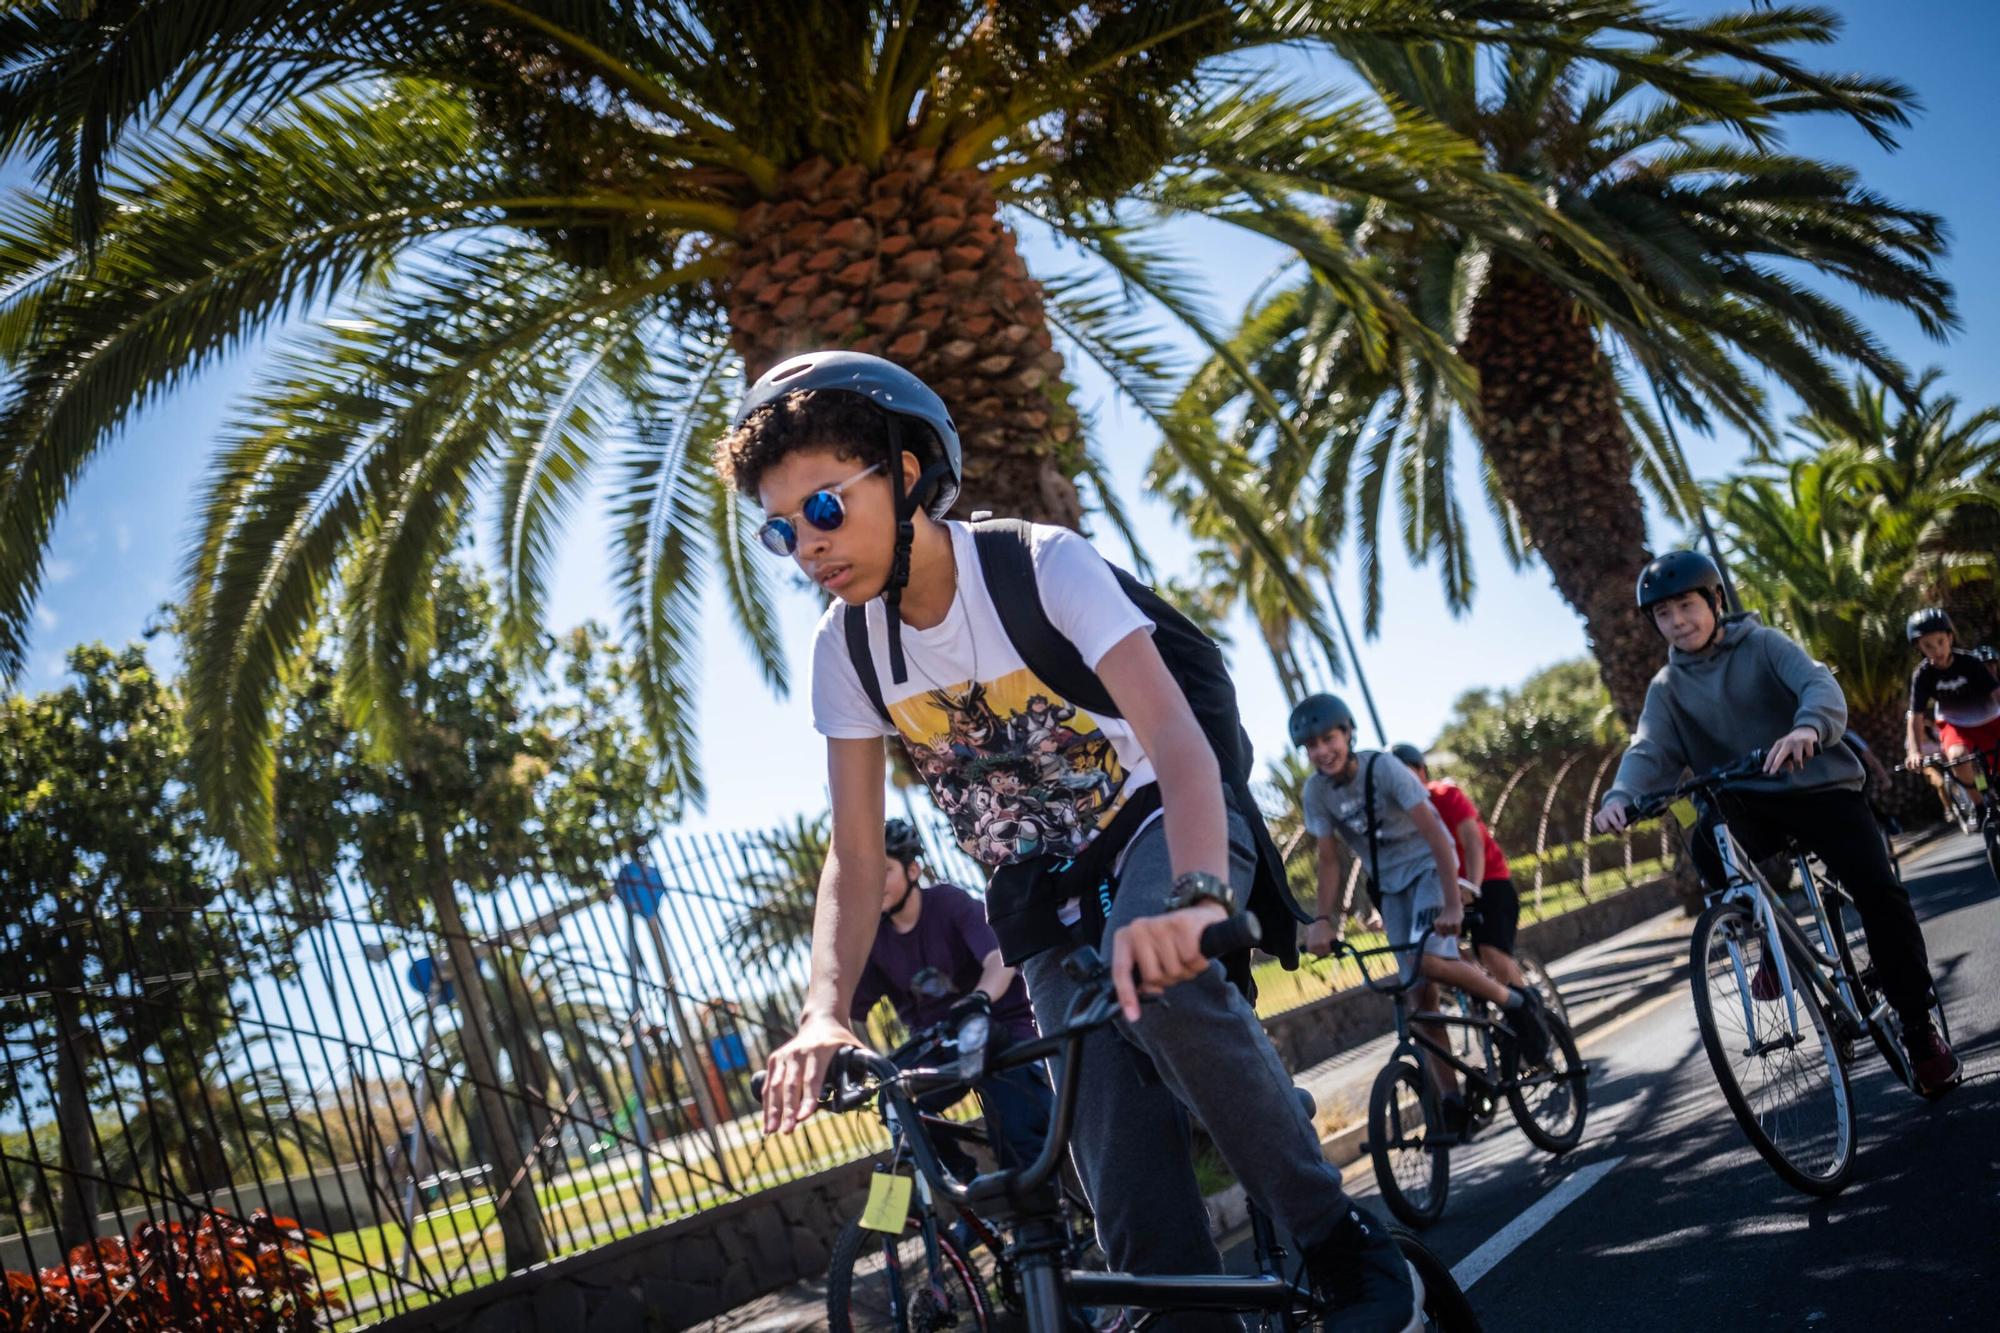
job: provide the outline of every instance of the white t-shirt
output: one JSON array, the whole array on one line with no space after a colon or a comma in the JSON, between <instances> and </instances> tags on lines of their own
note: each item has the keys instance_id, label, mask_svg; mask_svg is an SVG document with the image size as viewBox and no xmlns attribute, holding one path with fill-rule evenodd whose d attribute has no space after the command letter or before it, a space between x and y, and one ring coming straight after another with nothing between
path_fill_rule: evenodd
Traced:
<instances>
[{"instance_id":1,"label":"white t-shirt","mask_svg":"<svg viewBox=\"0 0 2000 1333\"><path fill-rule=\"evenodd\" d=\"M1121 719L1093 717L1066 701L1026 667L1006 635L986 589L972 533L963 523L948 522L958 573L956 595L944 620L930 629L901 628L908 679L898 686L889 677L885 605L878 599L865 605L870 641L881 692L895 725L885 721L864 692L845 643L844 604L836 599L818 626L813 653L811 692L815 729L832 739L866 739L899 734L965 851L989 868L1043 855L1074 856L1108 823L1129 795L1155 780L1151 762L1128 725ZM1110 649L1137 629L1152 632L1154 625L1124 594L1111 568L1085 539L1065 529L1034 524L1030 543L1043 609L1093 671Z\"/></svg>"}]
</instances>

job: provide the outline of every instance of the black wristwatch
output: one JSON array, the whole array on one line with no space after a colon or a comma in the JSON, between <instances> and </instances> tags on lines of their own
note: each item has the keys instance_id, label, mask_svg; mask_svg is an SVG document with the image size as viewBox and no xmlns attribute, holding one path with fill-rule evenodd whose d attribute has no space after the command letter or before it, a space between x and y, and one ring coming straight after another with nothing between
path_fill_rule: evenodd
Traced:
<instances>
[{"instance_id":1,"label":"black wristwatch","mask_svg":"<svg viewBox=\"0 0 2000 1333\"><path fill-rule=\"evenodd\" d=\"M1206 902L1218 902L1226 911L1234 913L1237 906L1233 890L1227 882L1207 872L1191 871L1178 876L1173 882L1166 904L1166 911L1180 910Z\"/></svg>"}]
</instances>

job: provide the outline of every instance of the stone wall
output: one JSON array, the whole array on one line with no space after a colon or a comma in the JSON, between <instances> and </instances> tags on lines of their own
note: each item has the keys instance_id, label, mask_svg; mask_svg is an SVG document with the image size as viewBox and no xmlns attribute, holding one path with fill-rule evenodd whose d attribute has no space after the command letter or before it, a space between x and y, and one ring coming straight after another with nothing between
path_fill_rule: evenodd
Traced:
<instances>
[{"instance_id":1,"label":"stone wall","mask_svg":"<svg viewBox=\"0 0 2000 1333\"><path fill-rule=\"evenodd\" d=\"M864 1160L768 1190L581 1254L561 1259L373 1326L388 1333L645 1333L681 1329L736 1308L761 1295L826 1271L831 1243L842 1225L861 1211L874 1161Z\"/></svg>"}]
</instances>

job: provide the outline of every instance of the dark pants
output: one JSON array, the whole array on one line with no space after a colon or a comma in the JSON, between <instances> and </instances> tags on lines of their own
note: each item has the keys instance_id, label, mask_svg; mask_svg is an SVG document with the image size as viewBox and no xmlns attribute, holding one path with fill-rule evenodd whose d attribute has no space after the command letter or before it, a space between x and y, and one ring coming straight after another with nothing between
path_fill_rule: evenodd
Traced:
<instances>
[{"instance_id":1,"label":"dark pants","mask_svg":"<svg viewBox=\"0 0 2000 1333\"><path fill-rule=\"evenodd\" d=\"M1834 790L1779 794L1736 791L1726 794L1723 812L1733 835L1753 859L1761 860L1781 850L1787 835L1818 858L1854 899L1886 998L1909 1027L1927 1016L1932 997L1927 949L1907 891L1896 878L1872 812L1859 790ZM1705 829L1694 841L1693 856L1705 882L1713 886L1725 882L1712 834Z\"/></svg>"}]
</instances>

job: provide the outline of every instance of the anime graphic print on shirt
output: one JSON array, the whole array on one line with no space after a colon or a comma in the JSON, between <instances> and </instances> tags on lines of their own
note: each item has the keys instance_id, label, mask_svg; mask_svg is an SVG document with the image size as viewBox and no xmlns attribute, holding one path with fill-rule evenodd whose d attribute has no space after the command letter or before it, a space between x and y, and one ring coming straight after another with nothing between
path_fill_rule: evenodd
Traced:
<instances>
[{"instance_id":1,"label":"anime graphic print on shirt","mask_svg":"<svg viewBox=\"0 0 2000 1333\"><path fill-rule=\"evenodd\" d=\"M1155 780L1152 762L1129 725L1121 718L1092 716L1047 686L1016 652L992 603L971 533L963 523L948 523L956 564L956 595L942 622L926 628L903 626L908 679L898 684L877 670L888 718L877 711L863 689L847 647L841 604L830 606L815 638L811 689L815 728L833 739L900 738L966 852L991 869L1051 854L1066 857L1081 852L1133 794ZM1109 565L1084 539L1065 529L1037 526L1031 530L1034 568L1041 601L1053 625L1072 642L1092 671L1119 642L1154 627L1121 590ZM874 663L888 662L885 615L878 600L865 608Z\"/></svg>"},{"instance_id":2,"label":"anime graphic print on shirt","mask_svg":"<svg viewBox=\"0 0 2000 1333\"><path fill-rule=\"evenodd\" d=\"M1110 739L1092 718L1059 698L1024 666L991 683L971 682L907 697L889 706L891 717L912 760L967 853L987 866L1005 864L1046 854L1074 856L1118 809L1127 776Z\"/></svg>"}]
</instances>

